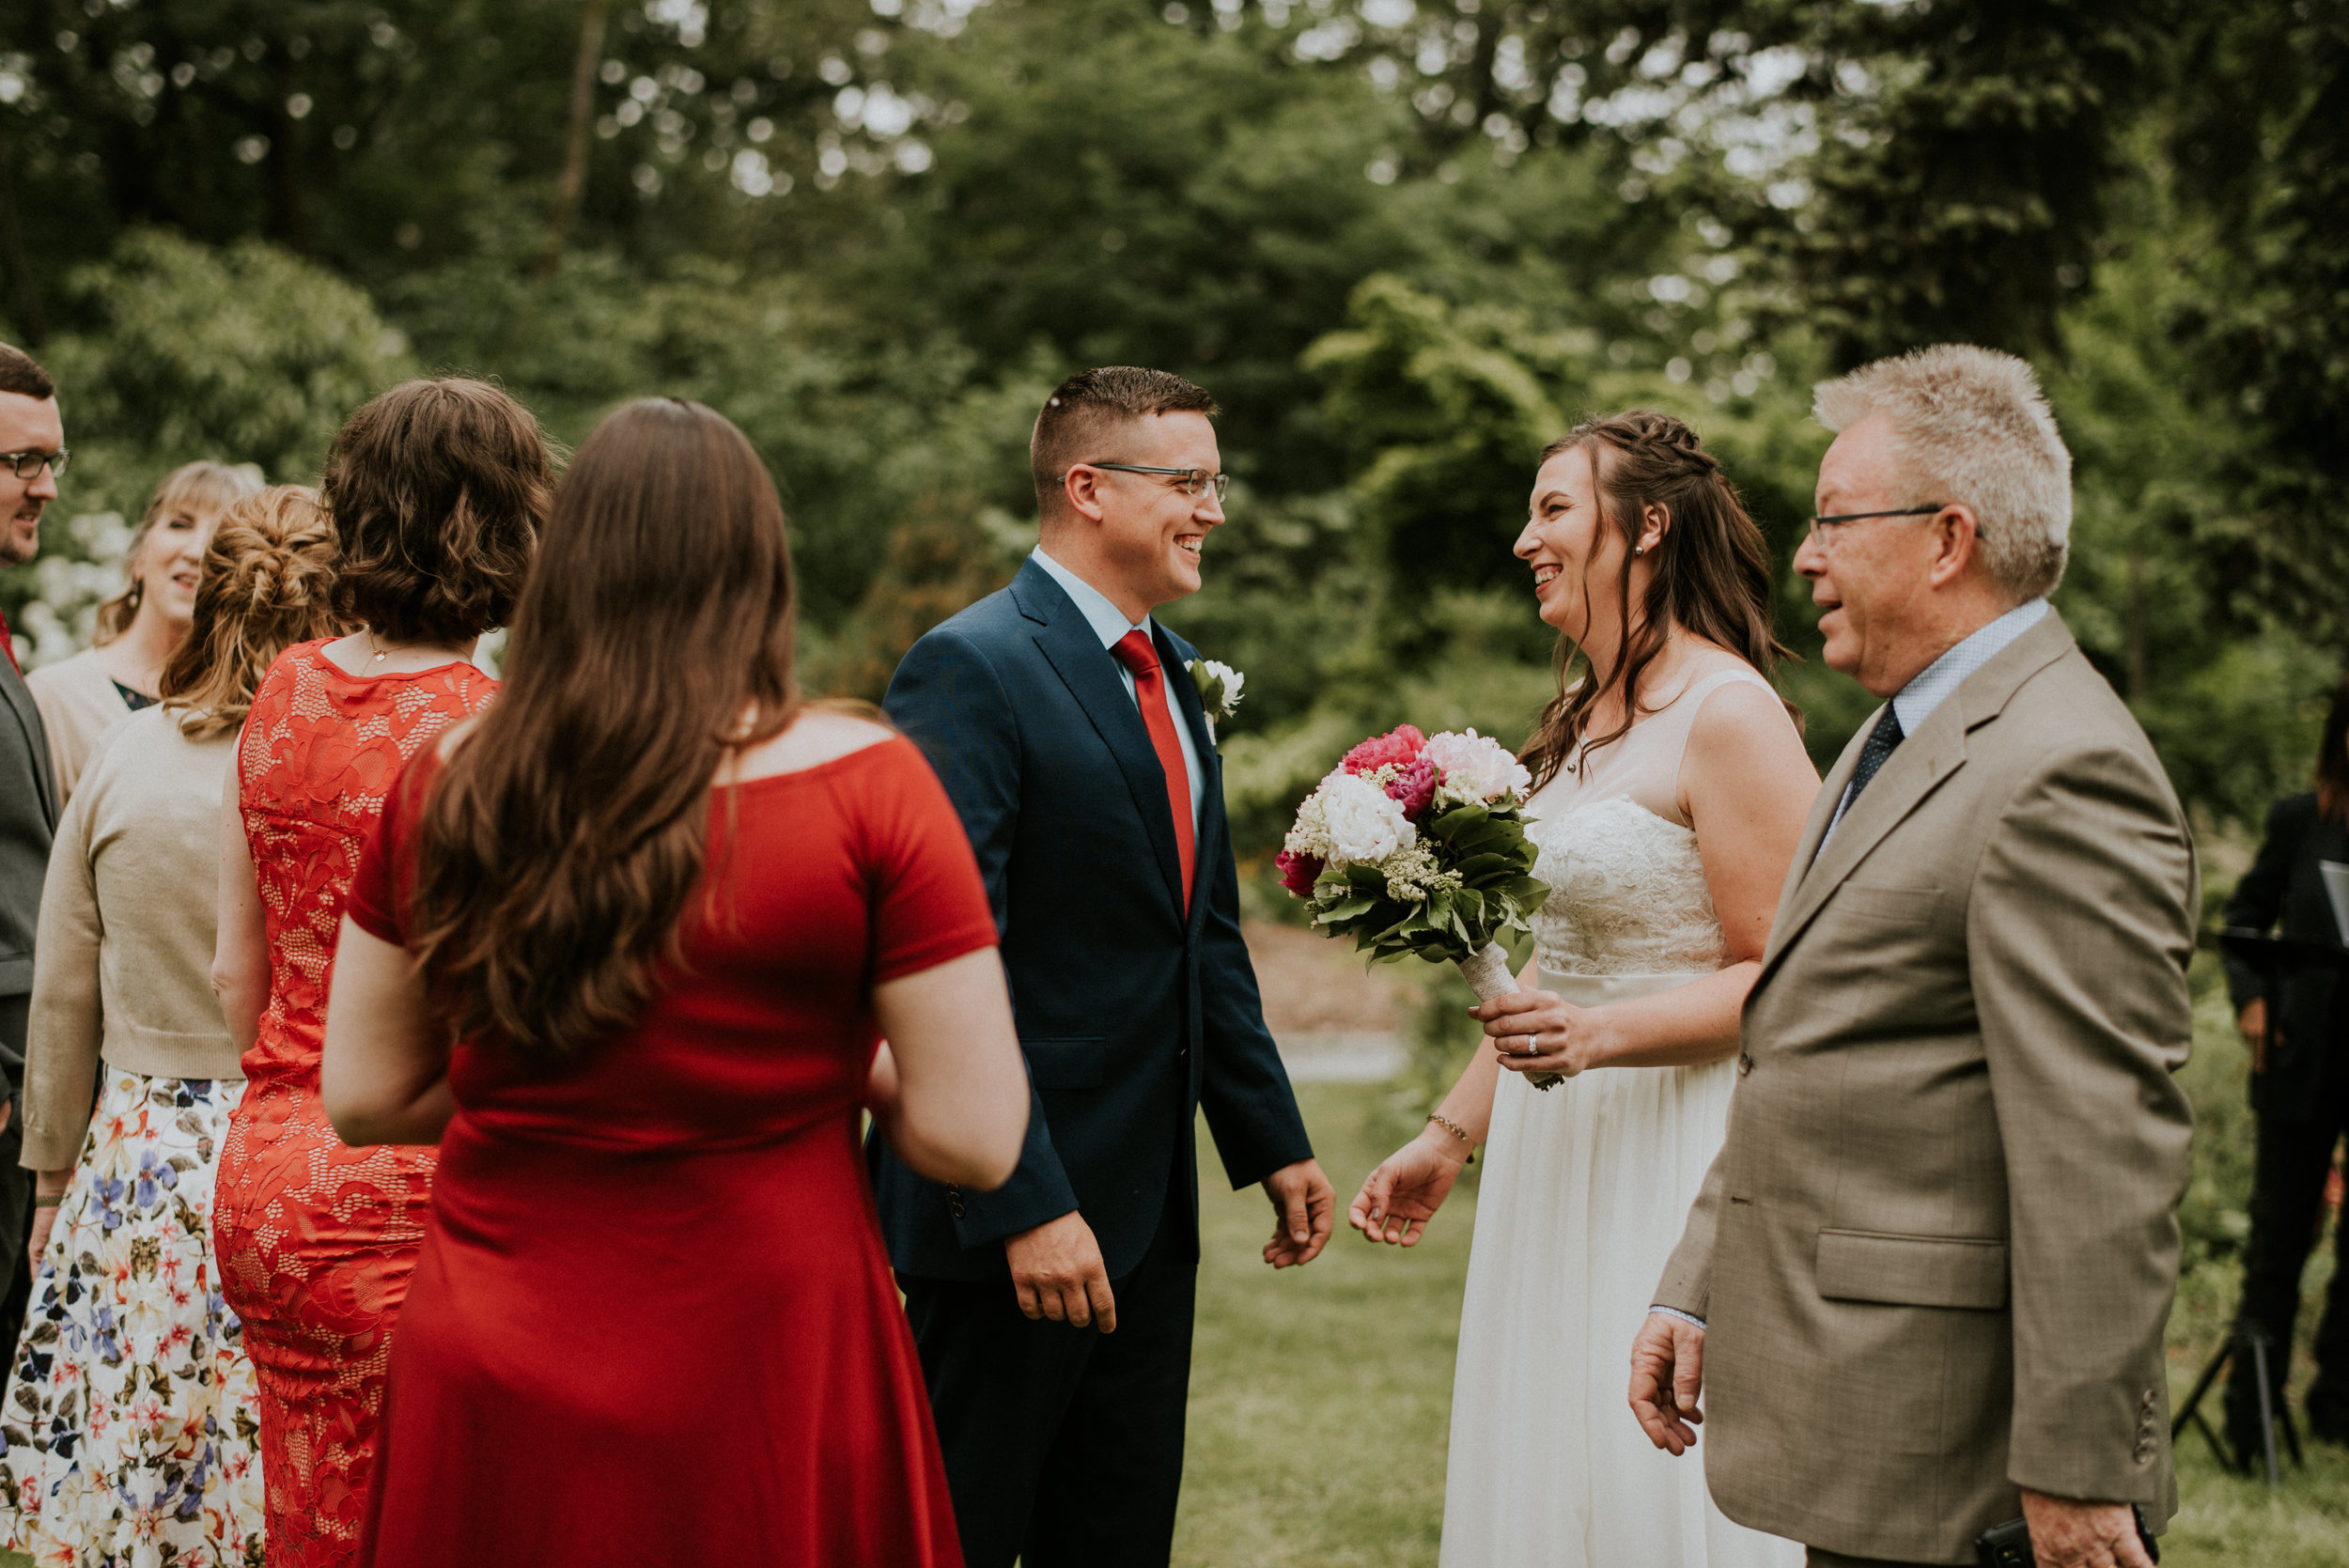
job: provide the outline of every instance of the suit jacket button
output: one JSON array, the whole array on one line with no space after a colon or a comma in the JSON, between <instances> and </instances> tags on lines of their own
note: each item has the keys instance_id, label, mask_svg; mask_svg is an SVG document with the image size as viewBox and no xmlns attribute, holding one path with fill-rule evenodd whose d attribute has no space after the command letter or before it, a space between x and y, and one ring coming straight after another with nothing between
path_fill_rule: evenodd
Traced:
<instances>
[{"instance_id":1,"label":"suit jacket button","mask_svg":"<svg viewBox=\"0 0 2349 1568\"><path fill-rule=\"evenodd\" d=\"M1737 1071L1740 1077L1750 1074L1753 1070L1754 1063L1750 1053L1741 1051L1737 1059Z\"/></svg>"},{"instance_id":2,"label":"suit jacket button","mask_svg":"<svg viewBox=\"0 0 2349 1568\"><path fill-rule=\"evenodd\" d=\"M965 1204L958 1186L949 1185L947 1188L950 1212L955 1219L961 1220L967 1217Z\"/></svg>"}]
</instances>

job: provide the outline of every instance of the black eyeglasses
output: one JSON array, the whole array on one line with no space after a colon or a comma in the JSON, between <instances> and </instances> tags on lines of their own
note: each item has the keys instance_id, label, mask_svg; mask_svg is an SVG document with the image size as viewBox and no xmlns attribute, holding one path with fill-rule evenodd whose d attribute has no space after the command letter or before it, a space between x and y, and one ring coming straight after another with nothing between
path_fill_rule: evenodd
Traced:
<instances>
[{"instance_id":1,"label":"black eyeglasses","mask_svg":"<svg viewBox=\"0 0 2349 1568\"><path fill-rule=\"evenodd\" d=\"M1230 481L1229 474L1195 468L1185 469L1135 465L1112 462L1089 462L1077 465L1133 474L1159 474L1181 477L1186 494L1196 498L1211 486L1220 504L1227 496Z\"/></svg>"},{"instance_id":2,"label":"black eyeglasses","mask_svg":"<svg viewBox=\"0 0 2349 1568\"><path fill-rule=\"evenodd\" d=\"M53 476L62 477L68 467L70 456L69 451L61 449L53 453L27 450L10 453L0 453L0 461L11 466L16 476L21 479L31 480L39 474L43 465L47 465Z\"/></svg>"},{"instance_id":3,"label":"black eyeglasses","mask_svg":"<svg viewBox=\"0 0 2349 1568\"><path fill-rule=\"evenodd\" d=\"M1879 518L1936 515L1946 509L1949 503L1906 508L1828 516L1814 516L1809 519L1810 532L1814 537L1828 529L1854 521Z\"/></svg>"}]
</instances>

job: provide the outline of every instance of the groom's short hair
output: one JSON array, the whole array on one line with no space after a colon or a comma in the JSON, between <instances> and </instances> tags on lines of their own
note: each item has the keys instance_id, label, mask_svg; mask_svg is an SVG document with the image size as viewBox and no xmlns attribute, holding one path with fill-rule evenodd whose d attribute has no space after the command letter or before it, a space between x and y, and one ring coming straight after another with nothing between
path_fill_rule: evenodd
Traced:
<instances>
[{"instance_id":1,"label":"groom's short hair","mask_svg":"<svg viewBox=\"0 0 2349 1568\"><path fill-rule=\"evenodd\" d=\"M1059 512L1065 474L1073 464L1124 459L1107 445L1120 427L1152 416L1182 411L1196 411L1211 418L1220 411L1214 398L1202 387L1172 373L1142 367L1110 366L1086 370L1066 380L1051 393L1036 421L1031 440L1032 473L1041 516L1048 520Z\"/></svg>"}]
</instances>

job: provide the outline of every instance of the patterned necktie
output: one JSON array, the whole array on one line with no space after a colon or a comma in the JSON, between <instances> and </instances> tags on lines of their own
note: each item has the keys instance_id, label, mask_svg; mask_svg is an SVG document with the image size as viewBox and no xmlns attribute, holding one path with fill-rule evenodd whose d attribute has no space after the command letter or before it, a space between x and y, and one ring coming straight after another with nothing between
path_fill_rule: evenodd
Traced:
<instances>
[{"instance_id":1,"label":"patterned necktie","mask_svg":"<svg viewBox=\"0 0 2349 1568\"><path fill-rule=\"evenodd\" d=\"M1849 797L1844 809L1848 810L1905 737L1895 706L1888 703L1879 720L1871 732L1861 753L1852 779Z\"/></svg>"},{"instance_id":2,"label":"patterned necktie","mask_svg":"<svg viewBox=\"0 0 2349 1568\"><path fill-rule=\"evenodd\" d=\"M1177 845L1184 908L1187 915L1193 877L1195 845L1189 774L1167 698L1164 674L1156 646L1146 633L1137 628L1110 649L1132 674L1142 717L1164 773L1169 805Z\"/></svg>"}]
</instances>

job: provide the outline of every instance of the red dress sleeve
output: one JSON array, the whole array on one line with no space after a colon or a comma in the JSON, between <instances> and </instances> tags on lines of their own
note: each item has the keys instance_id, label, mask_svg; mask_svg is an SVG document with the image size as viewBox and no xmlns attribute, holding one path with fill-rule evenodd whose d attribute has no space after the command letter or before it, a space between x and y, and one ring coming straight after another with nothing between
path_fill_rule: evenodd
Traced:
<instances>
[{"instance_id":1,"label":"red dress sleeve","mask_svg":"<svg viewBox=\"0 0 2349 1568\"><path fill-rule=\"evenodd\" d=\"M879 744L872 787L860 792L851 806L868 884L872 978L876 984L902 978L998 943L998 933L974 856L952 802L915 744L901 737Z\"/></svg>"},{"instance_id":2,"label":"red dress sleeve","mask_svg":"<svg viewBox=\"0 0 2349 1568\"><path fill-rule=\"evenodd\" d=\"M405 946L405 912L414 881L417 831L432 783L442 767L439 744L428 744L406 764L388 794L364 847L349 892L346 911L357 926L382 940Z\"/></svg>"}]
</instances>

